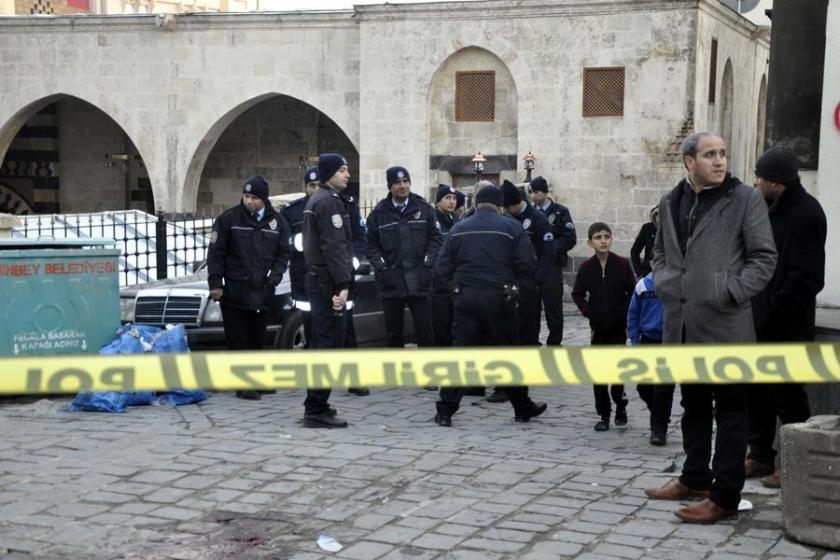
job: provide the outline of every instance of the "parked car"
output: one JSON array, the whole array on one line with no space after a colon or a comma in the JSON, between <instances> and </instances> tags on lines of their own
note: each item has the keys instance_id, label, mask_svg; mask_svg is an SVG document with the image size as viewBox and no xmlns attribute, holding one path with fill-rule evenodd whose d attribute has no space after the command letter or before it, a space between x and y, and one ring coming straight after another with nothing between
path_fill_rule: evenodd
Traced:
<instances>
[{"instance_id":1,"label":"parked car","mask_svg":"<svg viewBox=\"0 0 840 560\"><path fill-rule=\"evenodd\" d=\"M168 324L184 324L190 349L222 349L226 347L220 305L209 297L206 269L201 268L195 274L157 281L140 285L126 286L120 290L121 318L124 323L130 322L160 326ZM375 283L368 264L362 262L357 271L353 299L354 324L359 345L371 347L384 346L386 340L382 310ZM287 273L276 289L270 312L264 344L265 348L286 349L303 349L306 343L303 326L302 312L295 308L290 292L290 284ZM409 337L413 337L413 324L406 310L405 331Z\"/></svg>"}]
</instances>

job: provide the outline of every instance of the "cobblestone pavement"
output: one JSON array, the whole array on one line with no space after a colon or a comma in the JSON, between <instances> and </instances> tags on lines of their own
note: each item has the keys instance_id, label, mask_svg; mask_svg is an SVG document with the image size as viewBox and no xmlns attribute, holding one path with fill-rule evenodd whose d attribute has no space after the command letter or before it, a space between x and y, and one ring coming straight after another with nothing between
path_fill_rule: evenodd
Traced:
<instances>
[{"instance_id":1,"label":"cobblestone pavement","mask_svg":"<svg viewBox=\"0 0 840 560\"><path fill-rule=\"evenodd\" d=\"M141 406L123 414L66 413L67 398L36 401L7 400L0 407L0 554L4 558L284 559L313 560L322 558L443 560L546 559L691 559L806 558L840 560L840 554L800 546L783 538L778 494L749 480L745 495L756 507L736 520L713 526L684 525L672 513L679 503L648 501L642 490L673 478L681 457L678 405L667 448L652 448L647 442L647 413L631 390L630 425L597 434L590 387L544 387L532 391L536 399L549 402L549 412L528 424L513 423L511 406L467 398L449 430L433 424L435 392L412 389L375 390L367 398L336 391L332 401L352 425L346 430L311 430L300 427L303 391L282 392L252 403L218 393L203 404L178 408ZM567 344L586 344L589 330L579 315L567 318ZM325 553L315 543L321 534L332 536L345 547L338 553Z\"/></svg>"}]
</instances>

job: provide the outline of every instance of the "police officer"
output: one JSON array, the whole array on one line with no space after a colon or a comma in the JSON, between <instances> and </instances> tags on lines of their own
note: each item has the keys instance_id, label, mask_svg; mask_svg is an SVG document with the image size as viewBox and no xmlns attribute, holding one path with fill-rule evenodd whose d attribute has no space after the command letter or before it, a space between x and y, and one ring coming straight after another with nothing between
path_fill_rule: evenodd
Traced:
<instances>
[{"instance_id":1,"label":"police officer","mask_svg":"<svg viewBox=\"0 0 840 560\"><path fill-rule=\"evenodd\" d=\"M519 288L519 305L518 344L529 346L540 346L539 336L541 324L542 292L556 262L553 229L544 215L526 203L517 187L506 179L501 187L505 212L521 224L536 254L537 264L533 277L529 279L522 279ZM507 398L504 388L497 387L486 399L490 402L505 402Z\"/></svg>"},{"instance_id":2,"label":"police officer","mask_svg":"<svg viewBox=\"0 0 840 560\"><path fill-rule=\"evenodd\" d=\"M475 198L476 211L473 216L460 222L453 227L436 261L435 271L437 276L455 284L454 306L455 314L454 346L511 346L517 343L516 329L510 327L517 324L517 311L513 287L519 282L532 280L536 264L534 249L521 225L510 219L500 215L503 198L501 191L490 183L484 182ZM528 388L523 386L509 386L506 390L514 409L516 421L525 422L543 413L548 406L544 403L534 403L528 395ZM458 410L463 391L461 387L441 387L435 422L441 426L451 426L451 417Z\"/></svg>"},{"instance_id":3,"label":"police officer","mask_svg":"<svg viewBox=\"0 0 840 560\"><path fill-rule=\"evenodd\" d=\"M413 317L418 346L427 347L434 345L431 300L434 262L442 241L441 233L437 228L434 210L423 198L411 192L410 175L404 167L396 166L386 170L386 178L389 190L388 196L378 203L367 219L368 237L366 256L374 269L382 305L386 331L388 335L388 347L404 347L403 326L404 309L407 304Z\"/></svg>"},{"instance_id":4,"label":"police officer","mask_svg":"<svg viewBox=\"0 0 840 560\"><path fill-rule=\"evenodd\" d=\"M343 190L338 194L344 204L350 221L353 250L353 257L352 261L354 271L358 269L361 261L365 255L367 236L365 221L361 216L360 210L353 197ZM346 307L347 328L344 348L358 348L353 318L353 312L354 304L352 287ZM351 387L347 391L360 397L369 395L369 389L361 387Z\"/></svg>"},{"instance_id":5,"label":"police officer","mask_svg":"<svg viewBox=\"0 0 840 560\"><path fill-rule=\"evenodd\" d=\"M563 272L568 260L567 253L574 248L577 241L575 226L569 211L567 207L552 200L548 194L549 189L548 182L541 175L532 180L529 186L534 206L546 215L549 223L554 228L555 250L556 261L543 285L542 297L549 334L547 340L547 346L562 345L563 333L563 291L564 285Z\"/></svg>"},{"instance_id":6,"label":"police officer","mask_svg":"<svg viewBox=\"0 0 840 560\"><path fill-rule=\"evenodd\" d=\"M269 186L264 177L256 175L249 178L244 184L241 204L223 212L214 223L207 259L210 297L220 303L227 346L230 350L258 350L263 348L267 317L271 300L288 264L289 254L288 242L289 226L285 218L273 208L268 200ZM236 397L258 401L261 397L258 391L236 391Z\"/></svg>"},{"instance_id":7,"label":"police officer","mask_svg":"<svg viewBox=\"0 0 840 560\"><path fill-rule=\"evenodd\" d=\"M435 346L446 347L452 346L452 333L454 313L451 290L448 283L436 277L434 283L434 291L432 297L432 307L434 338ZM458 199L456 190L449 185L439 184L435 197L435 211L438 227L444 238L455 224L460 220L455 212Z\"/></svg>"},{"instance_id":8,"label":"police officer","mask_svg":"<svg viewBox=\"0 0 840 560\"><path fill-rule=\"evenodd\" d=\"M290 236L289 241L291 256L289 269L291 285L291 294L295 308L301 311L303 318L304 330L307 349L311 339L311 318L310 314L311 308L306 292L304 283L306 267L303 249L303 223L304 211L306 204L319 185L318 171L316 165L307 169L304 175L304 197L299 198L285 206L282 213L290 225Z\"/></svg>"},{"instance_id":9,"label":"police officer","mask_svg":"<svg viewBox=\"0 0 840 560\"><path fill-rule=\"evenodd\" d=\"M312 334L310 349L344 348L347 332L346 306L353 280L353 250L350 218L345 205L339 194L346 188L350 178L350 173L345 159L337 153L320 154L318 163L319 187L307 202L304 213L303 234L304 253L307 270L305 278L305 288L311 307ZM312 389L307 391L303 424L307 427L342 428L347 427L347 422L336 416L335 410L328 405L331 389Z\"/></svg>"}]
</instances>

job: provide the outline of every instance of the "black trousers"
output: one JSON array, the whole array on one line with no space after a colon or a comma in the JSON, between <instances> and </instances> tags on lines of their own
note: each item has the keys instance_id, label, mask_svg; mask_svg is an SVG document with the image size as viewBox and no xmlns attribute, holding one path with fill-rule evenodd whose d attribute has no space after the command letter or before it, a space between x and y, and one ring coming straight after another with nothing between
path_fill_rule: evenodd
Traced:
<instances>
[{"instance_id":1,"label":"black trousers","mask_svg":"<svg viewBox=\"0 0 840 560\"><path fill-rule=\"evenodd\" d=\"M679 481L692 489L711 489L710 499L721 507L732 510L737 509L745 479L744 460L747 444L746 409L746 386L739 384L682 384L681 389L684 412L681 423L686 458ZM713 419L716 424L714 453L712 457Z\"/></svg>"},{"instance_id":2,"label":"black trousers","mask_svg":"<svg viewBox=\"0 0 840 560\"><path fill-rule=\"evenodd\" d=\"M348 310L337 313L332 309L332 294L325 294L321 291L316 274L307 272L305 279L305 284L311 307L310 317L311 321L311 335L309 347L313 349L320 349L343 348L351 337L355 342L355 334L352 330L352 319L348 319ZM332 389L309 389L304 404L305 414L320 414L326 412L329 408L328 402Z\"/></svg>"},{"instance_id":3,"label":"black trousers","mask_svg":"<svg viewBox=\"0 0 840 560\"><path fill-rule=\"evenodd\" d=\"M518 314L515 304L505 302L502 290L485 290L462 288L461 293L454 295L454 346L459 347L484 346L515 346L517 342L517 332ZM444 416L450 416L458 410L464 391L464 387L441 387L440 398L437 404L437 412ZM505 390L516 414L528 411L532 405L527 386L506 386Z\"/></svg>"},{"instance_id":4,"label":"black trousers","mask_svg":"<svg viewBox=\"0 0 840 560\"><path fill-rule=\"evenodd\" d=\"M221 308L223 319L223 325L227 348L231 350L261 350L264 346L266 323L266 314L221 304Z\"/></svg>"},{"instance_id":5,"label":"black trousers","mask_svg":"<svg viewBox=\"0 0 840 560\"><path fill-rule=\"evenodd\" d=\"M611 409L610 396L615 404L617 410L621 410L625 409L628 403L623 384L614 384L610 386L602 384L594 384L593 389L597 414L602 418L609 418L611 415ZM593 346L600 345L624 345L626 341L626 331L623 327L608 331L593 330L592 334L591 343Z\"/></svg>"},{"instance_id":6,"label":"black trousers","mask_svg":"<svg viewBox=\"0 0 840 560\"><path fill-rule=\"evenodd\" d=\"M433 294L431 299L432 307L432 316L434 339L434 346L439 347L450 347L453 343L453 338L454 308L451 294L447 292L442 294L438 293Z\"/></svg>"},{"instance_id":7,"label":"black trousers","mask_svg":"<svg viewBox=\"0 0 840 560\"><path fill-rule=\"evenodd\" d=\"M562 345L564 324L563 311L563 293L564 287L563 272L563 268L556 263L552 268L548 278L544 283L541 290L542 302L549 332L547 340L547 346Z\"/></svg>"},{"instance_id":8,"label":"black trousers","mask_svg":"<svg viewBox=\"0 0 840 560\"><path fill-rule=\"evenodd\" d=\"M747 417L749 457L763 464L773 466L775 463L776 451L773 447L776 433L776 418L778 417L782 425L791 423L807 421L811 414L807 395L802 384L796 383L787 383L783 384L752 384L747 387Z\"/></svg>"},{"instance_id":9,"label":"black trousers","mask_svg":"<svg viewBox=\"0 0 840 560\"><path fill-rule=\"evenodd\" d=\"M540 342L539 337L541 325L541 290L537 287L531 288L523 288L520 293L518 313L518 332L517 341L518 345L527 346L539 346Z\"/></svg>"},{"instance_id":10,"label":"black trousers","mask_svg":"<svg viewBox=\"0 0 840 560\"><path fill-rule=\"evenodd\" d=\"M404 310L407 305L411 312L414 324L416 340L419 347L434 347L434 339L432 317L432 303L430 297L415 297L411 296L404 298L386 298L381 300L387 336L387 347L400 348L405 346L404 333Z\"/></svg>"},{"instance_id":11,"label":"black trousers","mask_svg":"<svg viewBox=\"0 0 840 560\"><path fill-rule=\"evenodd\" d=\"M665 430L670 422L675 384L638 384L637 389L639 395L642 400L647 406L650 412L650 426L652 430L658 429ZM641 336L641 344L661 344L661 340L653 339Z\"/></svg>"}]
</instances>

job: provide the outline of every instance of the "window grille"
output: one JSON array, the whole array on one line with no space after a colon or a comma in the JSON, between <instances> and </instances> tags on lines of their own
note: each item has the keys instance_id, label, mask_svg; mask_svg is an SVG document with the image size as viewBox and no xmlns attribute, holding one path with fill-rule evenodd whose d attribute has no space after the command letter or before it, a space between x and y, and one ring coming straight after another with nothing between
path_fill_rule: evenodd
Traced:
<instances>
[{"instance_id":1,"label":"window grille","mask_svg":"<svg viewBox=\"0 0 840 560\"><path fill-rule=\"evenodd\" d=\"M455 120L459 122L493 122L495 118L495 71L464 71L456 73L456 81Z\"/></svg>"},{"instance_id":2,"label":"window grille","mask_svg":"<svg viewBox=\"0 0 840 560\"><path fill-rule=\"evenodd\" d=\"M625 69L621 67L615 68L585 68L583 76L583 117L618 116L623 116L624 112Z\"/></svg>"}]
</instances>

